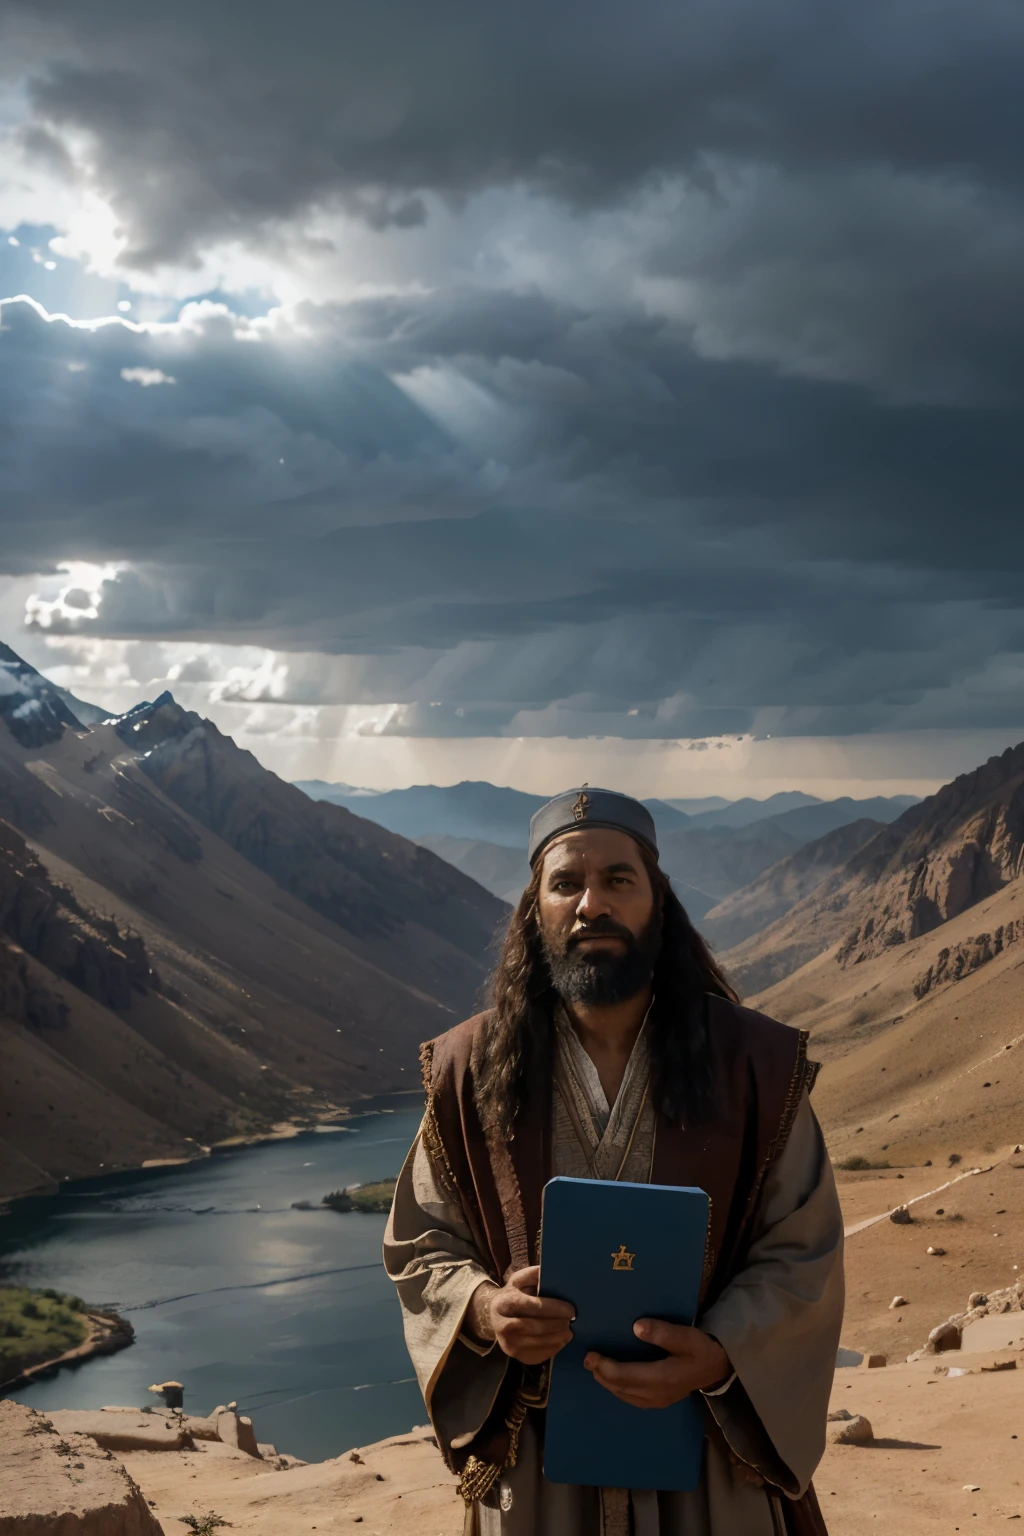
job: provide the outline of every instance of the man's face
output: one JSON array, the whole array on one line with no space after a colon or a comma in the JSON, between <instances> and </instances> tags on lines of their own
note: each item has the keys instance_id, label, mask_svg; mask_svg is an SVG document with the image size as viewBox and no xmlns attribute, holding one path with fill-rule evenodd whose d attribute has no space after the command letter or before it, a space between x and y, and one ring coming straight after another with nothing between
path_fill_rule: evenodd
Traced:
<instances>
[{"instance_id":1,"label":"man's face","mask_svg":"<svg viewBox=\"0 0 1024 1536\"><path fill-rule=\"evenodd\" d=\"M555 989L567 1001L596 1005L618 1003L636 995L648 985L661 943L661 914L637 843L624 832L598 828L567 833L550 844L543 854L539 890L539 917L542 941Z\"/></svg>"}]
</instances>

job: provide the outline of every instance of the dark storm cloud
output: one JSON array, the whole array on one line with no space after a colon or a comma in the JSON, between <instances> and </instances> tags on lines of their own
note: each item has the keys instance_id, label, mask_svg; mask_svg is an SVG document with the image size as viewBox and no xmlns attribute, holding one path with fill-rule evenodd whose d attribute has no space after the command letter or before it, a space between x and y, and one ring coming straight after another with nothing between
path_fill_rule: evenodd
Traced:
<instances>
[{"instance_id":1,"label":"dark storm cloud","mask_svg":"<svg viewBox=\"0 0 1024 1536\"><path fill-rule=\"evenodd\" d=\"M394 303L299 314L296 333L283 320L256 327L206 307L170 328L73 328L22 303L5 305L0 343L0 419L7 488L3 564L18 571L56 557L129 563L104 589L98 620L73 603L51 618L52 632L247 642L365 660L349 700L406 702L377 728L384 734L586 733L673 737L753 729L769 710L772 730L869 729L901 724L1003 723L1017 707L1019 678L1010 672L969 708L970 686L998 654L1024 652L1019 523L1008 524L997 547L976 538L963 560L963 487L949 491L968 421L1001 475L1024 466L1011 419L944 408L891 412L862 390L783 379L766 367L704 364L654 326L590 326L561 307L532 304L529 361L567 383L543 398L507 370L507 355L466 357L467 338ZM499 466L440 426L389 378L452 365L446 345L507 417L509 453ZM332 683L299 673L281 702L330 702ZM508 319L477 308L477 335L501 334ZM987 503L973 520L974 533L1000 520Z\"/></svg>"},{"instance_id":2,"label":"dark storm cloud","mask_svg":"<svg viewBox=\"0 0 1024 1536\"><path fill-rule=\"evenodd\" d=\"M934 726L1016 726L1024 677L1024 186L1024 9L1005 0L923 6L918 0L585 3L300 5L8 0L0 26L0 59L26 104L19 141L42 175L93 189L113 205L127 242L124 269L197 264L219 243L344 269L336 291L397 290L395 296L312 303L252 325L207 305L167 329L74 329L8 304L0 344L1 570L22 573L73 558L124 563L93 620L70 604L47 615L52 632L256 642L296 657L281 701L398 701L372 728L384 734L588 733L670 737L756 730L836 733ZM340 234L339 209L383 233L357 273Z\"/></svg>"},{"instance_id":3,"label":"dark storm cloud","mask_svg":"<svg viewBox=\"0 0 1024 1536\"><path fill-rule=\"evenodd\" d=\"M1011 0L923 6L916 0L864 0L859 4L750 0L727 7L709 0L674 6L647 0L624 6L616 0L522 0L514 6L469 6L458 0L396 0L385 7L326 0L286 8L266 0L239 7L188 0L170 6L127 0L8 0L4 33L9 68L26 71L34 110L32 149L59 170L70 133L94 138L96 175L129 226L137 262L181 257L212 236L234 236L340 196L372 223L410 226L423 219L422 191L457 197L481 188L523 181L585 206L606 201L658 173L679 171L713 184L716 156L814 169L881 163L916 172L954 172L991 185L1020 187L1024 102L1019 86L1024 16Z\"/></svg>"}]
</instances>

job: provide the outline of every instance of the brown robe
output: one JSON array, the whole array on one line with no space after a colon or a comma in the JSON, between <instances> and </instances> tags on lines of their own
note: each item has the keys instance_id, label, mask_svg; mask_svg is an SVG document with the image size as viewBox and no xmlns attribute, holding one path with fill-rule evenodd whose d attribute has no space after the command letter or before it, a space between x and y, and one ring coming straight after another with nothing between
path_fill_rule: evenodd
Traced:
<instances>
[{"instance_id":1,"label":"brown robe","mask_svg":"<svg viewBox=\"0 0 1024 1536\"><path fill-rule=\"evenodd\" d=\"M729 1440L722 1453L770 1494L779 1530L823 1532L814 1494L805 1484L823 1443L824 1410L841 1313L841 1225L826 1156L808 1105L801 1140L817 1171L798 1174L796 1183L809 1186L781 1196L772 1182L815 1071L807 1062L803 1035L719 998L706 999L719 1060L715 1118L691 1133L646 1110L654 1144L647 1176L655 1182L700 1185L712 1196L712 1213L701 1322L713 1311L731 1358L758 1350L757 1320L748 1304L757 1278L777 1332L788 1326L804 1361L789 1362L795 1386L803 1373L814 1378L811 1402L822 1406L814 1456L789 1455L807 1470L795 1475L765 1429L745 1387L743 1368L723 1398L708 1401L710 1439ZM536 1260L541 1188L553 1168L551 1094L557 1054L531 1085L511 1144L484 1134L472 1089L482 1021L477 1017L424 1049L428 1103L418 1151L421 1183L434 1181L431 1198L450 1202L466 1238L448 1238L451 1252L478 1255L475 1275L464 1274L455 1305L461 1315L482 1273L501 1281L514 1269ZM497 1500L500 1475L516 1463L537 1462L546 1387L545 1372L480 1360L478 1374L497 1381L483 1425L478 1414L459 1435L445 1403L456 1404L473 1356L453 1334L423 1386L447 1461L461 1472L464 1497L489 1506ZM765 1224L804 1200L813 1208L822 1254L796 1284L822 1292L815 1339L814 1307L792 1303L781 1280L766 1281ZM401 1246L400 1226L415 1226L417 1217L401 1181L388 1234L395 1255ZM764 1372L752 1367L747 1377L755 1394L762 1391ZM790 1248L802 1239L792 1224L784 1236ZM390 1269L399 1281L401 1265L394 1256ZM709 1454L709 1477L718 1464Z\"/></svg>"}]
</instances>

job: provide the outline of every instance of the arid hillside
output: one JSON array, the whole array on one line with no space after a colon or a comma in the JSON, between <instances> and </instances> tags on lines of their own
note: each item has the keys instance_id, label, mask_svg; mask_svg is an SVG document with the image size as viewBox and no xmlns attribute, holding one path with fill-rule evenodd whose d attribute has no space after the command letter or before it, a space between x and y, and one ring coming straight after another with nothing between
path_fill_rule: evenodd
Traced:
<instances>
[{"instance_id":1,"label":"arid hillside","mask_svg":"<svg viewBox=\"0 0 1024 1536\"><path fill-rule=\"evenodd\" d=\"M121 720L84 728L33 671L6 653L0 733L0 1197L53 1188L56 1181L163 1158L187 1157L214 1141L266 1132L275 1122L301 1120L368 1093L415 1088L417 1043L470 1012L486 977L490 946L506 910L500 901L429 852L330 803L317 805L167 696Z\"/></svg>"},{"instance_id":2,"label":"arid hillside","mask_svg":"<svg viewBox=\"0 0 1024 1536\"><path fill-rule=\"evenodd\" d=\"M780 918L728 951L722 959L744 993L760 992L838 944L838 963L844 967L875 958L936 930L1017 880L1024 866L1024 750L1023 743L947 785L875 834L859 851Z\"/></svg>"},{"instance_id":3,"label":"arid hillside","mask_svg":"<svg viewBox=\"0 0 1024 1536\"><path fill-rule=\"evenodd\" d=\"M839 869L882 828L882 824L869 818L862 818L828 832L772 865L749 884L736 891L709 911L701 921L701 932L714 947L724 949L738 944L777 921Z\"/></svg>"}]
</instances>

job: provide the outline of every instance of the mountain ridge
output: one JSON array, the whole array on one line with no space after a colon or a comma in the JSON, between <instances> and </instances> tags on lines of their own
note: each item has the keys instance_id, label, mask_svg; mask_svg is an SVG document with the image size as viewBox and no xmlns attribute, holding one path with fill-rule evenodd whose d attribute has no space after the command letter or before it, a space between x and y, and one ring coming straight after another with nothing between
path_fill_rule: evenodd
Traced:
<instances>
[{"instance_id":1,"label":"mountain ridge","mask_svg":"<svg viewBox=\"0 0 1024 1536\"><path fill-rule=\"evenodd\" d=\"M169 696L88 728L54 713L26 744L0 716L0 1012L0 1198L53 1189L58 1181L154 1160L187 1159L220 1140L269 1134L279 1122L308 1123L368 1094L416 1088L418 1045L475 1009L507 907L433 854L337 806L318 806ZM90 976L122 973L134 954L150 983L97 991ZM76 944L90 964L74 964Z\"/></svg>"}]
</instances>

